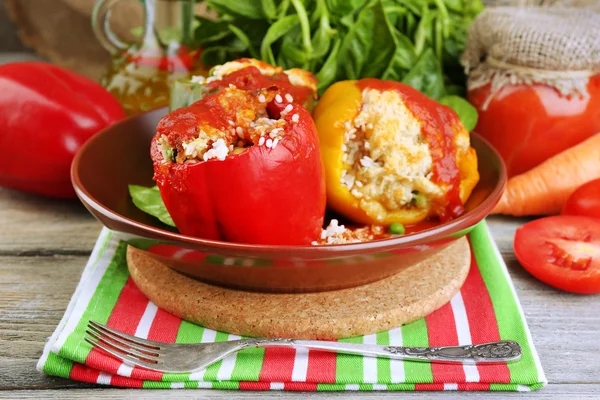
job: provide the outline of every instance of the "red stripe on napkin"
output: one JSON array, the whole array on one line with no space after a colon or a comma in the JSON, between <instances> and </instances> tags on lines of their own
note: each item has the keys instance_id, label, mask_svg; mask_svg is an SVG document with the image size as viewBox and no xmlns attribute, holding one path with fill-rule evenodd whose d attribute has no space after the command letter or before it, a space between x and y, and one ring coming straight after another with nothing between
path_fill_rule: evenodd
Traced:
<instances>
[{"instance_id":1,"label":"red stripe on napkin","mask_svg":"<svg viewBox=\"0 0 600 400\"><path fill-rule=\"evenodd\" d=\"M453 311L449 302L439 309L426 317L425 320L428 328L429 346L454 346L459 344L458 339ZM458 364L446 364L432 363L431 366L434 383L455 382L461 382L465 381L465 374L462 365Z\"/></svg>"},{"instance_id":2,"label":"red stripe on napkin","mask_svg":"<svg viewBox=\"0 0 600 400\"><path fill-rule=\"evenodd\" d=\"M147 305L148 301L144 295L136 286L130 277L121 292L114 308L106 324L109 327L131 335L135 335L136 329ZM116 374L122 363L114 358L107 355L100 350L93 348L88 355L86 359L86 364L90 367L104 371L111 374Z\"/></svg>"},{"instance_id":3,"label":"red stripe on napkin","mask_svg":"<svg viewBox=\"0 0 600 400\"><path fill-rule=\"evenodd\" d=\"M309 354L306 382L323 383L336 383L336 354L331 352L315 351L311 350Z\"/></svg>"},{"instance_id":4,"label":"red stripe on napkin","mask_svg":"<svg viewBox=\"0 0 600 400\"><path fill-rule=\"evenodd\" d=\"M461 290L463 300L469 322L472 341L474 344L497 341L500 340L500 336L497 322L492 302L482 277L476 260L472 251L471 260L471 268L467 278ZM499 383L510 383L510 372L506 364L488 365L483 365L479 364L478 369L482 381L491 381Z\"/></svg>"},{"instance_id":5,"label":"red stripe on napkin","mask_svg":"<svg viewBox=\"0 0 600 400\"><path fill-rule=\"evenodd\" d=\"M296 353L295 349L279 347L265 348L262 367L259 376L259 381L280 382L291 382L294 365L295 353Z\"/></svg>"}]
</instances>

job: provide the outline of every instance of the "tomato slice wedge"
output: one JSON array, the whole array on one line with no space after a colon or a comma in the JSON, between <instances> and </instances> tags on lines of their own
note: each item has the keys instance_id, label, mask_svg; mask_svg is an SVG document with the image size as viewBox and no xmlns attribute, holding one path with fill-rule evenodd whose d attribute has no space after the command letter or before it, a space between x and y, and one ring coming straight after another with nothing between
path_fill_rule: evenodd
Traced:
<instances>
[{"instance_id":1,"label":"tomato slice wedge","mask_svg":"<svg viewBox=\"0 0 600 400\"><path fill-rule=\"evenodd\" d=\"M514 248L517 259L526 270L540 280L552 286L562 290L575 293L586 294L600 293L600 219L579 216L568 216L563 215L538 219L524 225L517 230L514 241Z\"/></svg>"}]
</instances>

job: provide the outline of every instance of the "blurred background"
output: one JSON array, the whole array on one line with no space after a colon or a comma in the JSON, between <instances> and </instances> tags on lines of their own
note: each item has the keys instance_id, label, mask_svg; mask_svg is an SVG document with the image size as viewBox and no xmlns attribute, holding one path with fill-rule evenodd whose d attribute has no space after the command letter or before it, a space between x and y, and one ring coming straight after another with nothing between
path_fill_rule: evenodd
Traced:
<instances>
[{"instance_id":1,"label":"blurred background","mask_svg":"<svg viewBox=\"0 0 600 400\"><path fill-rule=\"evenodd\" d=\"M24 51L25 48L20 41L17 35L16 25L12 22L8 16L6 8L4 6L4 0L0 0L0 51L6 52L19 51Z\"/></svg>"},{"instance_id":2,"label":"blurred background","mask_svg":"<svg viewBox=\"0 0 600 400\"><path fill-rule=\"evenodd\" d=\"M0 0L0 53L20 53L18 57L29 58L36 56L44 58L64 67L74 70L95 79L99 79L110 61L110 56L98 42L93 34L90 22L92 8L95 0ZM138 0L122 0L116 6L110 21L114 31L122 37L135 39L130 28L142 25L142 7ZM521 5L592 4L596 3L600 4L600 0L482 0L487 5ZM202 13L204 8L200 3L196 12ZM0 57L7 58L6 54Z\"/></svg>"}]
</instances>

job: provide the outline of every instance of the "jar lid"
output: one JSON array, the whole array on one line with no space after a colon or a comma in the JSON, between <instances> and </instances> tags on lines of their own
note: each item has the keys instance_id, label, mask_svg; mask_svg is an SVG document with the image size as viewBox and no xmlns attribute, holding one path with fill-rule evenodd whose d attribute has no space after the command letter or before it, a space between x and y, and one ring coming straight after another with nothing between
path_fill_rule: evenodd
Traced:
<instances>
[{"instance_id":1,"label":"jar lid","mask_svg":"<svg viewBox=\"0 0 600 400\"><path fill-rule=\"evenodd\" d=\"M550 85L566 95L578 94L583 96L587 95L587 82L589 77L600 71L600 13L593 8L555 7L504 7L488 8L475 19L470 27L466 49L461 60L469 77L468 88L472 89L492 82L492 92L498 91L505 84L531 83L535 82Z\"/></svg>"}]
</instances>

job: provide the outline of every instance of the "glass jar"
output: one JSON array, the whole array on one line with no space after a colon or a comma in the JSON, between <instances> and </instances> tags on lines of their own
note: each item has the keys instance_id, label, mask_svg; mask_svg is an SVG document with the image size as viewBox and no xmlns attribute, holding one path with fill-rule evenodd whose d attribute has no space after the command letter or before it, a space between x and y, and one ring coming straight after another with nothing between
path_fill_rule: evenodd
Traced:
<instances>
[{"instance_id":1,"label":"glass jar","mask_svg":"<svg viewBox=\"0 0 600 400\"><path fill-rule=\"evenodd\" d=\"M600 73L588 79L587 96L575 96L563 95L555 88L542 84L518 84L506 85L492 95L490 84L468 91L468 99L478 110L479 118L475 131L491 142L504 159L509 177L523 173L538 165L547 159L571 147L600 132Z\"/></svg>"},{"instance_id":2,"label":"glass jar","mask_svg":"<svg viewBox=\"0 0 600 400\"><path fill-rule=\"evenodd\" d=\"M125 43L110 28L109 21L113 6L120 0L97 0L92 15L92 26L99 41L114 56L101 82L121 103L128 115L133 115L168 105L171 85L174 81L196 75L207 76L207 70L199 59L200 49L195 47L193 38L194 0L143 0L145 22L139 43Z\"/></svg>"}]
</instances>

